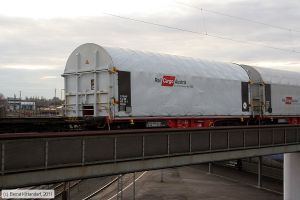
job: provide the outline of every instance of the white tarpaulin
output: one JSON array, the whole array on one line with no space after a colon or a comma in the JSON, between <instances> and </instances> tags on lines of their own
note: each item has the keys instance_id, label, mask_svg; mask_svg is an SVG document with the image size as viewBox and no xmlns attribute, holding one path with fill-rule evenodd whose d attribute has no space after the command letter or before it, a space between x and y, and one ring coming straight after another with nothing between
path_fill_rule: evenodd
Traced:
<instances>
[{"instance_id":1,"label":"white tarpaulin","mask_svg":"<svg viewBox=\"0 0 300 200\"><path fill-rule=\"evenodd\" d=\"M238 65L170 55L149 53L117 48L104 47L94 44L85 44L78 47L70 56L67 62L64 75L65 79L66 95L69 111L67 112L69 116L76 116L76 107L78 107L77 115L82 117L81 105L94 105L94 116L103 116L108 115L108 109L113 110L115 116L192 116L207 115L249 115L249 112L242 112L241 86L241 82L249 82L248 74ZM115 67L120 71L126 71L130 72L130 82L131 100L129 108L125 111L119 111L118 105L105 106L105 103L109 104L111 98L119 99L118 88L118 74L109 73L103 74L105 69L111 69ZM91 82L95 82L95 88L91 87Z\"/></svg>"},{"instance_id":2,"label":"white tarpaulin","mask_svg":"<svg viewBox=\"0 0 300 200\"><path fill-rule=\"evenodd\" d=\"M266 68L255 67L260 73L264 82L271 85L271 95L272 113L268 115L300 115L300 73L288 71L279 70Z\"/></svg>"}]
</instances>

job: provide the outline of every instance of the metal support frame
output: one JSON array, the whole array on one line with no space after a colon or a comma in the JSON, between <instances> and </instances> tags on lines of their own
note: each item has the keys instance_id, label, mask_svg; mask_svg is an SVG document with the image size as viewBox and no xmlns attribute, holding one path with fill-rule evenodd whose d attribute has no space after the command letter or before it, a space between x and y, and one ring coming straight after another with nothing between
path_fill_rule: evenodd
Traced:
<instances>
[{"instance_id":1,"label":"metal support frame","mask_svg":"<svg viewBox=\"0 0 300 200\"><path fill-rule=\"evenodd\" d=\"M193 134L189 133L189 152L192 153L192 135Z\"/></svg>"},{"instance_id":2,"label":"metal support frame","mask_svg":"<svg viewBox=\"0 0 300 200\"><path fill-rule=\"evenodd\" d=\"M65 104L63 112L64 112L64 116L67 116L67 112L68 108L67 109L68 105L67 107L68 102L67 97L68 97L67 94L68 90L67 92L68 87L67 82L67 77L69 76L65 76L64 79L64 88L65 86L64 93L64 104Z\"/></svg>"},{"instance_id":3,"label":"metal support frame","mask_svg":"<svg viewBox=\"0 0 300 200\"><path fill-rule=\"evenodd\" d=\"M167 155L170 155L170 136L168 133L167 138Z\"/></svg>"},{"instance_id":4,"label":"metal support frame","mask_svg":"<svg viewBox=\"0 0 300 200\"><path fill-rule=\"evenodd\" d=\"M213 150L212 149L212 143L211 132L209 130L209 151Z\"/></svg>"},{"instance_id":5,"label":"metal support frame","mask_svg":"<svg viewBox=\"0 0 300 200\"><path fill-rule=\"evenodd\" d=\"M47 140L45 143L45 167L47 170L48 166L48 151L49 147L47 146L49 146L49 142Z\"/></svg>"},{"instance_id":6,"label":"metal support frame","mask_svg":"<svg viewBox=\"0 0 300 200\"><path fill-rule=\"evenodd\" d=\"M258 167L257 165L258 169L258 174L257 172L258 177L258 181L257 185L260 189L262 186L262 156L259 156L258 159L258 164L257 162Z\"/></svg>"},{"instance_id":7,"label":"metal support frame","mask_svg":"<svg viewBox=\"0 0 300 200\"><path fill-rule=\"evenodd\" d=\"M78 53L77 56L77 61L76 76L76 101L75 99L76 106L75 110L76 114L76 116L79 116L79 94L78 96L79 92L79 77L80 75L78 73L80 67L81 57L80 53Z\"/></svg>"},{"instance_id":8,"label":"metal support frame","mask_svg":"<svg viewBox=\"0 0 300 200\"><path fill-rule=\"evenodd\" d=\"M86 164L85 163L85 141L83 138L82 143L82 165Z\"/></svg>"},{"instance_id":9,"label":"metal support frame","mask_svg":"<svg viewBox=\"0 0 300 200\"><path fill-rule=\"evenodd\" d=\"M67 195L68 193L67 198L70 199L71 199L70 192L70 187L71 189L70 185L70 181L66 182L68 183L67 186L68 184Z\"/></svg>"},{"instance_id":10,"label":"metal support frame","mask_svg":"<svg viewBox=\"0 0 300 200\"><path fill-rule=\"evenodd\" d=\"M145 136L142 136L142 156L144 159L145 155Z\"/></svg>"},{"instance_id":11,"label":"metal support frame","mask_svg":"<svg viewBox=\"0 0 300 200\"><path fill-rule=\"evenodd\" d=\"M260 130L258 130L258 147L261 147L261 137Z\"/></svg>"},{"instance_id":12,"label":"metal support frame","mask_svg":"<svg viewBox=\"0 0 300 200\"><path fill-rule=\"evenodd\" d=\"M230 134L227 130L227 134L226 132L227 136L227 149L230 149Z\"/></svg>"},{"instance_id":13,"label":"metal support frame","mask_svg":"<svg viewBox=\"0 0 300 200\"><path fill-rule=\"evenodd\" d=\"M136 172L133 172L133 200L137 199L136 198L135 196L136 194Z\"/></svg>"},{"instance_id":14,"label":"metal support frame","mask_svg":"<svg viewBox=\"0 0 300 200\"><path fill-rule=\"evenodd\" d=\"M160 170L161 174L160 182L163 183L164 181L164 169L162 169Z\"/></svg>"},{"instance_id":15,"label":"metal support frame","mask_svg":"<svg viewBox=\"0 0 300 200\"><path fill-rule=\"evenodd\" d=\"M245 131L243 129L243 148L246 148L246 142Z\"/></svg>"},{"instance_id":16,"label":"metal support frame","mask_svg":"<svg viewBox=\"0 0 300 200\"><path fill-rule=\"evenodd\" d=\"M1 174L4 174L5 168L5 145L3 142L1 145Z\"/></svg>"},{"instance_id":17,"label":"metal support frame","mask_svg":"<svg viewBox=\"0 0 300 200\"><path fill-rule=\"evenodd\" d=\"M121 173L118 177L117 190L117 200L120 200L118 199L122 200L123 198L123 193L122 195L123 187L123 176Z\"/></svg>"},{"instance_id":18,"label":"metal support frame","mask_svg":"<svg viewBox=\"0 0 300 200\"><path fill-rule=\"evenodd\" d=\"M121 196L120 194L121 200L123 199L123 176L122 174L120 178L121 180L120 179L121 187L121 191L120 189Z\"/></svg>"},{"instance_id":19,"label":"metal support frame","mask_svg":"<svg viewBox=\"0 0 300 200\"><path fill-rule=\"evenodd\" d=\"M117 160L117 139L118 138L114 137L114 160Z\"/></svg>"},{"instance_id":20,"label":"metal support frame","mask_svg":"<svg viewBox=\"0 0 300 200\"><path fill-rule=\"evenodd\" d=\"M121 199L120 198L119 194L120 188L120 176L119 174L117 181L117 200Z\"/></svg>"},{"instance_id":21,"label":"metal support frame","mask_svg":"<svg viewBox=\"0 0 300 200\"><path fill-rule=\"evenodd\" d=\"M70 182L69 181L67 182L62 183L64 184L64 189L62 193L62 200L69 200L70 198Z\"/></svg>"},{"instance_id":22,"label":"metal support frame","mask_svg":"<svg viewBox=\"0 0 300 200\"><path fill-rule=\"evenodd\" d=\"M98 110L97 105L97 97L98 85L97 74L97 70L96 72L98 65L99 67L99 51L96 51L95 59L96 61L94 68L94 117L98 116L97 115Z\"/></svg>"},{"instance_id":23,"label":"metal support frame","mask_svg":"<svg viewBox=\"0 0 300 200\"><path fill-rule=\"evenodd\" d=\"M208 165L208 173L211 174L212 172L212 162L209 162Z\"/></svg>"}]
</instances>

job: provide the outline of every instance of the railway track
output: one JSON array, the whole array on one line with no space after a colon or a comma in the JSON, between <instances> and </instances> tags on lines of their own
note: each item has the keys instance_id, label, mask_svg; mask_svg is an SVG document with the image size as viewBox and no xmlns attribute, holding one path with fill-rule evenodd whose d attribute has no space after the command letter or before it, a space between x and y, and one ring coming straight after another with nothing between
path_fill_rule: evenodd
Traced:
<instances>
[{"instance_id":1,"label":"railway track","mask_svg":"<svg viewBox=\"0 0 300 200\"><path fill-rule=\"evenodd\" d=\"M57 185L53 188L55 191L55 198L59 198L63 193L65 190L66 192L66 184L68 183L61 183ZM69 184L68 190L70 190L76 186L82 181L80 180L76 180L78 181L73 181L69 182L70 186Z\"/></svg>"},{"instance_id":2,"label":"railway track","mask_svg":"<svg viewBox=\"0 0 300 200\"><path fill-rule=\"evenodd\" d=\"M135 181L130 181L131 177L129 177L133 174L128 174L121 176L121 175L116 177L112 180L92 193L82 199L83 200L99 199L99 195L101 199L112 200L117 197L123 192L129 188L137 181L144 176L147 172L146 170L145 172L141 172L134 180ZM121 178L124 179L125 179L124 182L125 183L122 188L119 188L120 186L118 182L119 182ZM116 186L115 188L111 188L111 187L116 184Z\"/></svg>"},{"instance_id":3,"label":"railway track","mask_svg":"<svg viewBox=\"0 0 300 200\"><path fill-rule=\"evenodd\" d=\"M111 181L102 187L98 189L89 195L83 198L82 200L88 200L99 194L109 187L113 184L117 182L119 178L120 177L117 177L115 178Z\"/></svg>"}]
</instances>

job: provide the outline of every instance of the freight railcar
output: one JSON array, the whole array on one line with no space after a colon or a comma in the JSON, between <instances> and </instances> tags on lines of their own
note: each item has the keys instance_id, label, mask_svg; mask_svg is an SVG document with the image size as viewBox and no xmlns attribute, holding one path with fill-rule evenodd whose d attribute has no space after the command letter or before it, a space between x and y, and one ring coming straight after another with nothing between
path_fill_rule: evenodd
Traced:
<instances>
[{"instance_id":1,"label":"freight railcar","mask_svg":"<svg viewBox=\"0 0 300 200\"><path fill-rule=\"evenodd\" d=\"M300 81L296 78L299 74L285 72L283 73L277 70L265 69L242 65L204 60L178 56L144 52L118 48L104 47L95 44L90 43L79 46L69 55L63 76L65 85L65 116L72 118L89 118L98 119L99 125L116 126L167 127L177 128L198 127L205 127L221 125L231 125L269 123L300 123L300 105L298 104L300 88Z\"/></svg>"},{"instance_id":2,"label":"freight railcar","mask_svg":"<svg viewBox=\"0 0 300 200\"><path fill-rule=\"evenodd\" d=\"M278 123L300 124L300 73L288 71L270 69L268 68L262 68L256 67L255 69L258 71L261 77L261 80L259 80L259 86L261 92L260 97L261 100L259 104L263 109L260 113L265 119L269 119L274 120ZM254 98L252 93L252 99Z\"/></svg>"}]
</instances>

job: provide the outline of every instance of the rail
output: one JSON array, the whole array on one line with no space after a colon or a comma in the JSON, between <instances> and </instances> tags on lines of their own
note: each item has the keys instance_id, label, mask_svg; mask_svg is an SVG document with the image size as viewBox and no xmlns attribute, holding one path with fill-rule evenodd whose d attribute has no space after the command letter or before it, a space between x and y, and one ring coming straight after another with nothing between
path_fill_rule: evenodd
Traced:
<instances>
[{"instance_id":1,"label":"rail","mask_svg":"<svg viewBox=\"0 0 300 200\"><path fill-rule=\"evenodd\" d=\"M100 193L104 190L111 186L113 184L118 181L119 177L114 178L112 181L111 181L106 184L92 193L82 199L83 200L87 200L91 199L95 196Z\"/></svg>"}]
</instances>

